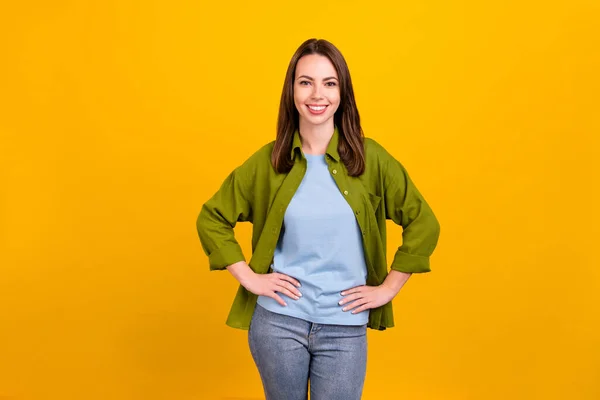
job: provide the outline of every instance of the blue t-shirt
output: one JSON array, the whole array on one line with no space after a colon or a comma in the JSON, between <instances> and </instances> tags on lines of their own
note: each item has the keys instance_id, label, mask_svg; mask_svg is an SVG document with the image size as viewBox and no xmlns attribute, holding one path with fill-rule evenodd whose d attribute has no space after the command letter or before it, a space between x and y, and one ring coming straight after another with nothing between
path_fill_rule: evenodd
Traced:
<instances>
[{"instance_id":1,"label":"blue t-shirt","mask_svg":"<svg viewBox=\"0 0 600 400\"><path fill-rule=\"evenodd\" d=\"M367 271L363 248L361 231L352 209L342 195L329 171L324 155L315 155L305 154L307 161L307 168L304 178L286 210L281 234L274 254L273 271L288 275L298 280L302 285L299 289L302 295L298 301L278 292L288 305L284 307L271 298L264 296L258 296L258 304L270 311L303 319L314 323L348 325L362 325L368 322L369 309L353 315L350 311L344 311L338 303L343 297L340 292L347 289L366 284Z\"/></svg>"}]
</instances>

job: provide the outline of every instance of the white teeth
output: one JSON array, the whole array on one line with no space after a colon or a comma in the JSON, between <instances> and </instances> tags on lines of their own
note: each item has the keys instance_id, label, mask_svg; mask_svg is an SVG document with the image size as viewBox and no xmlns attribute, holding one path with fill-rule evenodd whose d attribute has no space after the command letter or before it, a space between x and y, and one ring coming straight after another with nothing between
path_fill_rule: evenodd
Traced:
<instances>
[{"instance_id":1,"label":"white teeth","mask_svg":"<svg viewBox=\"0 0 600 400\"><path fill-rule=\"evenodd\" d=\"M318 111L320 111L326 108L326 106L316 106L318 107L312 106L308 106L311 110Z\"/></svg>"}]
</instances>

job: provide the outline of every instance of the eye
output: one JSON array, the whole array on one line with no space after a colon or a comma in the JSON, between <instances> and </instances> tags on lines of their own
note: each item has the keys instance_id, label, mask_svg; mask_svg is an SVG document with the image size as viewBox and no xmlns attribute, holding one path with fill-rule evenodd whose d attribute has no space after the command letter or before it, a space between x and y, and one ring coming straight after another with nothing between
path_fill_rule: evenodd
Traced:
<instances>
[{"instance_id":1,"label":"eye","mask_svg":"<svg viewBox=\"0 0 600 400\"><path fill-rule=\"evenodd\" d=\"M326 86L332 87L337 85L336 84L336 83L332 81L328 82L326 82Z\"/></svg>"},{"instance_id":2,"label":"eye","mask_svg":"<svg viewBox=\"0 0 600 400\"><path fill-rule=\"evenodd\" d=\"M302 85L308 84L311 82L304 80L302 81L300 81L299 84Z\"/></svg>"}]
</instances>

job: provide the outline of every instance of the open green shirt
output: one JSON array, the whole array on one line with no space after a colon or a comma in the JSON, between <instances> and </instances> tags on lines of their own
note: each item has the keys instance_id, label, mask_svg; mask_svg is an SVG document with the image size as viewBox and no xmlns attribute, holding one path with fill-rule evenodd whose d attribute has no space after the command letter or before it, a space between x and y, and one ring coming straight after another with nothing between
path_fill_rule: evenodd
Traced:
<instances>
[{"instance_id":1,"label":"open green shirt","mask_svg":"<svg viewBox=\"0 0 600 400\"><path fill-rule=\"evenodd\" d=\"M334 133L326 151L326 159L331 175L353 211L361 230L367 271L367 285L376 286L382 284L388 273L386 257L386 218L403 227L402 245L397 249L390 269L408 273L430 272L429 258L437 245L440 226L432 210L411 180L404 167L379 144L370 138L364 140L366 165L365 172L359 177L350 177L338 153L339 131L335 126ZM289 173L279 175L272 166L271 157L274 141L262 147L227 177L220 188L203 206L197 220L197 229L202 246L209 259L210 270L222 270L234 263L246 260L234 235L234 228L237 222L247 221L253 223L252 246L252 256L249 265L254 272L262 274L269 273L284 217L285 211L302 180L307 167L298 132L296 130L290 154L295 163ZM235 328L248 329L258 297L240 285L225 324ZM391 302L369 311L368 328L379 330L394 326L392 306Z\"/></svg>"}]
</instances>

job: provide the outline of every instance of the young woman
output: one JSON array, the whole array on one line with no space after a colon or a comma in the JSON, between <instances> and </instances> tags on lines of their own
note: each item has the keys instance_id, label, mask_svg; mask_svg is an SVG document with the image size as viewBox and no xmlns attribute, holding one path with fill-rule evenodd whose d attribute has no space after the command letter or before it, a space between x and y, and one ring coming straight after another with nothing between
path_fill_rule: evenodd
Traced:
<instances>
[{"instance_id":1,"label":"young woman","mask_svg":"<svg viewBox=\"0 0 600 400\"><path fill-rule=\"evenodd\" d=\"M361 397L365 377L367 347L366 328L382 330L393 326L392 301L412 273L429 272L429 258L437 244L440 226L431 209L412 182L403 166L378 143L363 136L348 67L340 51L328 41L309 39L300 46L291 59L285 79L280 105L276 140L262 147L228 176L217 193L204 204L197 221L199 236L212 270L227 270L241 283L227 320L229 326L248 330L249 349L259 371L267 400L306 400L309 386L312 400L357 399ZM386 259L386 218L403 227L403 240L388 271ZM251 261L247 264L232 230L238 221L250 221L253 225Z\"/></svg>"}]
</instances>

